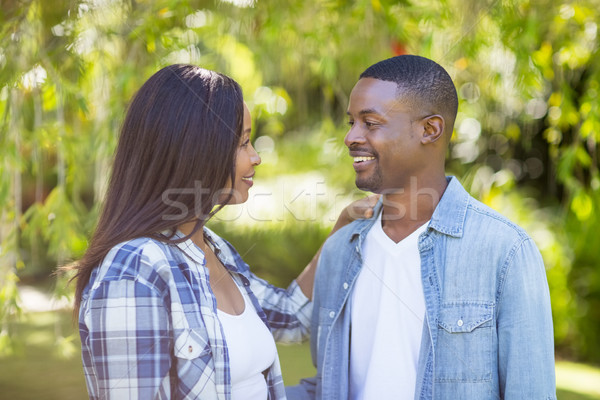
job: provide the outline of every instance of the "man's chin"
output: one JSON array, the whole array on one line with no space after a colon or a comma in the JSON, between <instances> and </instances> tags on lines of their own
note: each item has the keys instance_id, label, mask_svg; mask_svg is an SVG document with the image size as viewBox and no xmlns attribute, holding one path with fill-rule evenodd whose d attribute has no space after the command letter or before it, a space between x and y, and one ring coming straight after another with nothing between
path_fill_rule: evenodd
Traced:
<instances>
[{"instance_id":1,"label":"man's chin","mask_svg":"<svg viewBox=\"0 0 600 400\"><path fill-rule=\"evenodd\" d=\"M378 193L380 189L380 185L374 182L363 180L355 179L355 184L357 188L363 191L375 193Z\"/></svg>"}]
</instances>

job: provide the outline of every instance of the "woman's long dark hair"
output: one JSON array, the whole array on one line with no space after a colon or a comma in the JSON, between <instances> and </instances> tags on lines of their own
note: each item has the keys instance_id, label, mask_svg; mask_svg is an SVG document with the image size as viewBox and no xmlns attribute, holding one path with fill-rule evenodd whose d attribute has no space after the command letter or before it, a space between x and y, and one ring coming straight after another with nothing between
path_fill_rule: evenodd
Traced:
<instances>
[{"instance_id":1,"label":"woman's long dark hair","mask_svg":"<svg viewBox=\"0 0 600 400\"><path fill-rule=\"evenodd\" d=\"M194 231L186 239L195 234L214 213L216 205L228 203L222 199L222 189L235 178L235 157L243 127L243 98L241 88L233 79L221 74L190 65L171 65L160 70L147 80L134 97L129 107L122 127L106 196L97 226L85 255L73 268L76 272L75 313L79 307L83 290L89 281L92 270L99 265L112 247L124 241L140 237L149 237L168 242L179 242L161 233L167 230L174 233L177 226L197 219Z\"/></svg>"}]
</instances>

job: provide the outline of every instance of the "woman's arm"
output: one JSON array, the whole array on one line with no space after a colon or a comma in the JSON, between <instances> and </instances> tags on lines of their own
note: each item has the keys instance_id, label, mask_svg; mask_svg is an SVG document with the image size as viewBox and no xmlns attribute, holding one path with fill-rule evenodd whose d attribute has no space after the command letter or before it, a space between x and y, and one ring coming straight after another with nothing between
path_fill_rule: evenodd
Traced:
<instances>
[{"instance_id":1,"label":"woman's arm","mask_svg":"<svg viewBox=\"0 0 600 400\"><path fill-rule=\"evenodd\" d=\"M380 195L371 195L358 200L350 204L342 211L329 235L330 236L344 226L357 219L367 219L373 217L373 209L380 197ZM322 247L322 245L309 263L296 279L296 281L304 294L308 299L312 299L314 278L319 257Z\"/></svg>"},{"instance_id":2,"label":"woman's arm","mask_svg":"<svg viewBox=\"0 0 600 400\"><path fill-rule=\"evenodd\" d=\"M171 355L172 341L169 329L169 316L161 297L154 289L143 284L131 277L131 279L108 280L104 281L90 293L90 298L84 303L85 309L80 318L80 328L85 376L90 398L99 399L137 399L170 398L169 372L171 365Z\"/></svg>"},{"instance_id":3,"label":"woman's arm","mask_svg":"<svg viewBox=\"0 0 600 400\"><path fill-rule=\"evenodd\" d=\"M276 287L250 273L248 282L251 290L265 314L273 335L276 341L290 343L299 342L306 338L310 331L310 322L312 311L311 297L315 272L320 251L320 249L308 265L296 280L286 289ZM372 216L374 207L377 203L379 196L375 195L354 202L345 208L340 215L330 235L345 225L358 218L368 218ZM232 255L239 263L243 263L241 257L229 243L225 242Z\"/></svg>"}]
</instances>

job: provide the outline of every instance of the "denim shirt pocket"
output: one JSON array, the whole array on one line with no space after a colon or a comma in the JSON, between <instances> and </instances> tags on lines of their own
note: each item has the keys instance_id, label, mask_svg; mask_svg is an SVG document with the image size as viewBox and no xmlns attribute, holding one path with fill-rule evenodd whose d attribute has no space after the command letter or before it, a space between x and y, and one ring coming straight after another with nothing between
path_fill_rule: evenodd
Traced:
<instances>
[{"instance_id":1,"label":"denim shirt pocket","mask_svg":"<svg viewBox=\"0 0 600 400\"><path fill-rule=\"evenodd\" d=\"M437 323L438 327L435 355L435 382L473 382L490 381L492 373L493 328L493 304L474 302L463 302L442 305Z\"/></svg>"}]
</instances>

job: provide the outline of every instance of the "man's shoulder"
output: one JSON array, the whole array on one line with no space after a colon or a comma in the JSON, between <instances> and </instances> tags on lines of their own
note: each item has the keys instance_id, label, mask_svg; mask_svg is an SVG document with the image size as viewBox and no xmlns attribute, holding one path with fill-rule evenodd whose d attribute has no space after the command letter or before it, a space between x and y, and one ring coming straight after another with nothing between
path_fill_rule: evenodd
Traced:
<instances>
[{"instance_id":1,"label":"man's shoulder","mask_svg":"<svg viewBox=\"0 0 600 400\"><path fill-rule=\"evenodd\" d=\"M487 232L494 234L500 239L499 235L507 238L524 240L530 238L525 230L507 217L489 206L469 195L469 202L467 208L467 213L465 219L465 233L469 233L477 235Z\"/></svg>"},{"instance_id":2,"label":"man's shoulder","mask_svg":"<svg viewBox=\"0 0 600 400\"><path fill-rule=\"evenodd\" d=\"M503 237L518 237L523 239L528 236L523 229L508 218L472 196L468 192L455 177L448 177L448 186L434 213L432 220L433 227L444 233L465 238L472 238L474 234L481 240L486 233L493 235L498 233Z\"/></svg>"}]
</instances>

